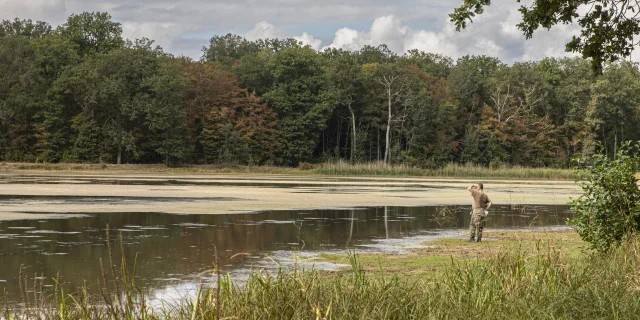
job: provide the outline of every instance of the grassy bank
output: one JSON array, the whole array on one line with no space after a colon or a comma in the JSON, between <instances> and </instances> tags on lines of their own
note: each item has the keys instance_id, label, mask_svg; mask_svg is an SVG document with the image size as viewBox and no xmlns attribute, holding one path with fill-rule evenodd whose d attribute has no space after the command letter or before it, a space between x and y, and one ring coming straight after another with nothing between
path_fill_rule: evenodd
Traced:
<instances>
[{"instance_id":1,"label":"grassy bank","mask_svg":"<svg viewBox=\"0 0 640 320\"><path fill-rule=\"evenodd\" d=\"M96 173L112 174L125 173L156 173L179 174L277 174L300 175L351 176L404 177L441 177L474 178L517 179L574 179L573 171L566 169L511 167L495 168L491 169L479 166L450 164L437 169L426 169L404 165L396 165L388 166L380 163L352 164L345 162L333 162L320 164L303 164L297 168L269 166L200 165L188 165L176 167L168 167L164 165L129 165L85 164L42 164L20 163L0 163L0 171L9 172L51 171L57 172Z\"/></svg>"},{"instance_id":2,"label":"grassy bank","mask_svg":"<svg viewBox=\"0 0 640 320\"><path fill-rule=\"evenodd\" d=\"M219 289L202 289L194 299L166 303L160 310L151 311L145 303L144 297L129 278L120 283L121 296L88 297L81 292L73 297L59 293L54 297L43 298L39 309L32 308L33 317L51 317L67 319L105 319L109 318L242 319L598 319L635 319L640 308L640 239L627 244L602 257L580 252L581 243L574 234L562 233L488 233L484 243L470 244L457 240L445 239L429 243L432 247L398 259L406 263L437 256L439 260L402 268L400 262L392 263L385 257L359 256L352 254L334 259L346 259L352 267L347 271L331 274L296 269L286 270L270 275L260 272L253 273L245 285L235 286L227 279L221 278ZM436 272L426 270L417 277L399 276L415 268L429 269L429 264L437 266ZM11 318L13 314L5 309L4 317ZM37 295L32 301L39 301Z\"/></svg>"}]
</instances>

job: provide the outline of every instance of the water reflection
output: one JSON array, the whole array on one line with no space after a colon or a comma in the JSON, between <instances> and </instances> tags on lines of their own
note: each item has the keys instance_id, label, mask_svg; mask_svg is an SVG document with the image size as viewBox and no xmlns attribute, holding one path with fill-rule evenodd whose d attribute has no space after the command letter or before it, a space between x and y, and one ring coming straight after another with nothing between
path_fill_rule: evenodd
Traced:
<instances>
[{"instance_id":1,"label":"water reflection","mask_svg":"<svg viewBox=\"0 0 640 320\"><path fill-rule=\"evenodd\" d=\"M0 221L0 290L6 288L9 297L17 296L19 289L17 278L21 264L26 275L41 274L49 280L59 272L63 282L69 289L81 286L85 280L89 285L101 277L100 260L108 261L105 228L109 224L113 238L123 237L126 259L131 262L137 258L137 282L149 290L166 287L167 280L184 281L203 271L211 268L214 257L214 246L217 247L220 265L226 270L246 269L264 262L264 253L287 252L303 241L305 252L340 250L353 246L368 250L384 239L400 239L406 237L465 231L469 223L469 207L447 207L447 219L440 219L443 209L434 207L388 207L342 210L282 211L251 214L219 215L175 215L155 213L107 213L60 220ZM493 206L486 228L519 228L563 225L570 214L567 206L531 206L527 207ZM120 257L120 247L114 240L115 256ZM234 260L229 258L238 253L247 253Z\"/></svg>"}]
</instances>

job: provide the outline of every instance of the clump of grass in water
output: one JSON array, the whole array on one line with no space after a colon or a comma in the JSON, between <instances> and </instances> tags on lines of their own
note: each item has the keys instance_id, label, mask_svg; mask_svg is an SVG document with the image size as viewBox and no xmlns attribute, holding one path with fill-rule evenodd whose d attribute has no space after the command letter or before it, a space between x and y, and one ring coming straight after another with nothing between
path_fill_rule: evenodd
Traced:
<instances>
[{"instance_id":1,"label":"clump of grass in water","mask_svg":"<svg viewBox=\"0 0 640 320\"><path fill-rule=\"evenodd\" d=\"M574 258L566 257L552 246L539 241L534 252L530 253L520 248L487 260L452 261L450 266L441 273L418 281L362 271L356 253L348 252L352 270L346 273L330 274L296 268L292 271L281 268L277 273L254 271L245 285L236 286L228 276L218 277L218 288L201 288L194 298L174 304L167 304L159 310L149 310L141 299L144 295L142 290L136 289L131 278L122 284L123 300L102 295L101 299L88 296L85 291L71 296L60 291L55 299L50 297L41 304L48 313L32 313L31 318L90 319L150 319L161 318L184 319L437 319L539 319L602 318L635 319L640 306L640 239L636 239L605 255L584 255ZM5 311L5 319L18 318L10 311ZM221 275L215 267L214 274Z\"/></svg>"}]
</instances>

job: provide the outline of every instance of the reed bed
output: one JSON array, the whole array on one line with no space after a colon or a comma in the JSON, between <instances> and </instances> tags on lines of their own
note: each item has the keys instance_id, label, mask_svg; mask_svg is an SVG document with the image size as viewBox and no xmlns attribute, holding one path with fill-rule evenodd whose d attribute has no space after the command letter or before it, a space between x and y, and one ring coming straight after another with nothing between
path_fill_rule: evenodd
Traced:
<instances>
[{"instance_id":1,"label":"reed bed","mask_svg":"<svg viewBox=\"0 0 640 320\"><path fill-rule=\"evenodd\" d=\"M271 166L212 165L188 165L173 167L168 167L164 165L118 165L96 164L48 164L8 163L0 164L0 171L39 171L72 172L107 173L113 174L122 173L156 173L179 174L275 174L300 175L351 176L395 177L435 177L468 178L521 179L542 179L571 180L575 178L572 170L568 169L544 168L535 168L515 166L505 166L498 168L490 168L474 165L449 164L438 168L430 169L411 166L403 164L387 165L379 162L354 164L344 161L337 161L318 164L302 163L298 168Z\"/></svg>"},{"instance_id":2,"label":"reed bed","mask_svg":"<svg viewBox=\"0 0 640 320\"><path fill-rule=\"evenodd\" d=\"M381 163L351 164L347 162L332 162L317 165L312 171L317 174L347 176L416 176L439 177L474 178L524 179L574 179L574 174L572 170L568 169L542 168L532 168L516 166L508 166L497 168L489 168L481 166L469 164L470 165L450 164L434 169L428 169L403 165L402 164L389 166Z\"/></svg>"},{"instance_id":3,"label":"reed bed","mask_svg":"<svg viewBox=\"0 0 640 320\"><path fill-rule=\"evenodd\" d=\"M585 254L569 257L552 245L538 242L533 251L518 249L500 254L489 259L451 260L451 264L441 272L419 279L387 275L382 264L379 272L364 272L355 253L349 252L350 270L333 274L301 269L297 266L290 270L282 269L274 274L256 270L245 283L238 285L215 269L211 271L218 284L213 287L202 287L194 297L176 301L166 301L158 309L148 306L144 290L135 285L135 266L122 259L117 266L110 255L100 283L100 294L90 296L85 287L70 293L57 286L54 294L43 293L41 280L19 275L24 284L20 303L6 303L0 317L6 319L281 319L635 319L640 308L640 239L635 239L605 255Z\"/></svg>"}]
</instances>

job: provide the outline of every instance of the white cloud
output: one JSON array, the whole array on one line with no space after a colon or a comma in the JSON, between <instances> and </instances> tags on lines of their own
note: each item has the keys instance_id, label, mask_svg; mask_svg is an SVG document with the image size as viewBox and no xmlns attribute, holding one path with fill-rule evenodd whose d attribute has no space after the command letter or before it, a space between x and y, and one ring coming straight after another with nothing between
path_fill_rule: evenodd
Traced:
<instances>
[{"instance_id":1,"label":"white cloud","mask_svg":"<svg viewBox=\"0 0 640 320\"><path fill-rule=\"evenodd\" d=\"M172 40L189 31L188 26L180 25L173 23L159 23L149 22L137 23L127 22L122 24L123 32L124 37L132 40L135 39L139 39L145 37L155 41L156 44L167 50L172 50Z\"/></svg>"},{"instance_id":2,"label":"white cloud","mask_svg":"<svg viewBox=\"0 0 640 320\"><path fill-rule=\"evenodd\" d=\"M407 39L405 43L405 51L416 49L426 52L438 53L452 57L460 57L457 46L451 42L447 40L447 37L441 33L438 34L421 30L420 31L414 32L411 38Z\"/></svg>"},{"instance_id":3,"label":"white cloud","mask_svg":"<svg viewBox=\"0 0 640 320\"><path fill-rule=\"evenodd\" d=\"M312 49L316 50L320 50L322 42L321 40L315 38L306 32L305 32L300 36L294 36L293 38L301 42L305 45L309 45Z\"/></svg>"},{"instance_id":4,"label":"white cloud","mask_svg":"<svg viewBox=\"0 0 640 320\"><path fill-rule=\"evenodd\" d=\"M263 21L256 24L255 27L244 35L247 40L254 41L259 39L292 38L303 43L303 45L307 45L315 50L319 50L321 45L321 40L315 38L311 35L305 32L300 36L290 36L285 32L282 29L278 28L272 24L265 21Z\"/></svg>"},{"instance_id":5,"label":"white cloud","mask_svg":"<svg viewBox=\"0 0 640 320\"><path fill-rule=\"evenodd\" d=\"M333 41L328 47L340 48L346 50L352 50L350 51L358 50L371 42L367 37L366 33L357 31L353 29L347 28L342 28L335 32L335 37Z\"/></svg>"},{"instance_id":6,"label":"white cloud","mask_svg":"<svg viewBox=\"0 0 640 320\"><path fill-rule=\"evenodd\" d=\"M428 52L439 53L457 57L458 51L455 45L447 39L443 33L436 33L423 30L415 30L403 24L399 19L394 16L384 16L374 20L369 31L363 32L347 28L342 28L336 32L333 42L326 47L340 48L346 50L357 50L366 45L376 46L382 44L386 44L390 50L400 54L412 49L417 49Z\"/></svg>"},{"instance_id":7,"label":"white cloud","mask_svg":"<svg viewBox=\"0 0 640 320\"><path fill-rule=\"evenodd\" d=\"M392 3L385 0L326 0L321 3L310 0L218 0L212 1L194 0L89 0L0 0L0 19L12 19L16 17L47 21L54 25L64 22L70 14L85 11L109 11L115 20L122 23L125 37L132 38L148 37L154 40L166 50L177 55L186 54L195 58L199 58L201 46L206 45L210 37L216 34L236 33L244 35L253 40L260 38L281 38L292 37L315 49L321 49L328 46L356 50L366 45L387 44L390 49L399 53L414 49L445 54L455 58L468 54L475 55L496 55L503 61L509 63L522 60L539 59L549 55L558 56L572 55L564 52L564 45L579 28L575 26L559 26L549 31L543 30L536 33L533 39L526 40L516 25L521 19L517 2L513 0L496 0L462 32L456 32L447 15L457 6L461 4L462 0L397 0Z\"/></svg>"},{"instance_id":8,"label":"white cloud","mask_svg":"<svg viewBox=\"0 0 640 320\"><path fill-rule=\"evenodd\" d=\"M248 40L253 41L260 39L266 39L283 38L287 36L281 29L277 28L272 24L265 21L261 21L256 24L254 28L245 34L245 36Z\"/></svg>"}]
</instances>

